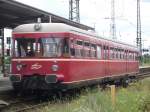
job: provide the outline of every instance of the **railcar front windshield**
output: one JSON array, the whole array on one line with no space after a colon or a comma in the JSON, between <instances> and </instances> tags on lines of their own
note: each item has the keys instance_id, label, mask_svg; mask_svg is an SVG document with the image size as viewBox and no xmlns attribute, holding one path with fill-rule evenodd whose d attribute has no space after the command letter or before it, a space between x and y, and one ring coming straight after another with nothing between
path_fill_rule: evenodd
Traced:
<instances>
[{"instance_id":1,"label":"railcar front windshield","mask_svg":"<svg viewBox=\"0 0 150 112\"><path fill-rule=\"evenodd\" d=\"M57 38L51 37L53 38L37 38L39 39L31 38L16 38L15 41L15 45L14 43L15 47L14 56L17 57L58 57L62 56L63 53L69 53L69 51L68 42L66 38Z\"/></svg>"}]
</instances>

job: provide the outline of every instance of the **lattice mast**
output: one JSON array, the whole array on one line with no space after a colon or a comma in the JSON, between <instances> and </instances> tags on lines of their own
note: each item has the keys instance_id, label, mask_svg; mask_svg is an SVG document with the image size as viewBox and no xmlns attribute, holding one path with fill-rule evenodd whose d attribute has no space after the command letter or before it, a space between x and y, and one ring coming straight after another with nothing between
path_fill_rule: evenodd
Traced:
<instances>
[{"instance_id":1,"label":"lattice mast","mask_svg":"<svg viewBox=\"0 0 150 112\"><path fill-rule=\"evenodd\" d=\"M140 8L140 0L137 0L137 35L136 42L137 46L139 49L142 54L142 45L141 32L141 21Z\"/></svg>"},{"instance_id":2,"label":"lattice mast","mask_svg":"<svg viewBox=\"0 0 150 112\"><path fill-rule=\"evenodd\" d=\"M117 39L116 34L116 29L115 16L115 0L111 0L111 19L110 30L110 34L112 38L113 39Z\"/></svg>"},{"instance_id":3,"label":"lattice mast","mask_svg":"<svg viewBox=\"0 0 150 112\"><path fill-rule=\"evenodd\" d=\"M79 4L79 0L69 0L69 20L70 20L80 23L80 13Z\"/></svg>"}]
</instances>

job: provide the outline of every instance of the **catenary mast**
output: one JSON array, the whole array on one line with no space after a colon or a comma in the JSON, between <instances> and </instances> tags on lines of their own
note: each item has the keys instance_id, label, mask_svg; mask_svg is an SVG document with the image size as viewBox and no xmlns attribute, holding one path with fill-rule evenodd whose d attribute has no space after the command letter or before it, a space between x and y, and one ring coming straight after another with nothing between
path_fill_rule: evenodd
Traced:
<instances>
[{"instance_id":1,"label":"catenary mast","mask_svg":"<svg viewBox=\"0 0 150 112\"><path fill-rule=\"evenodd\" d=\"M137 35L136 42L138 48L139 48L141 55L142 53L142 45L141 32L141 19L140 15L141 17L140 12L140 0L137 0Z\"/></svg>"},{"instance_id":2,"label":"catenary mast","mask_svg":"<svg viewBox=\"0 0 150 112\"><path fill-rule=\"evenodd\" d=\"M116 29L115 16L115 0L111 0L111 18L110 31L110 35L112 38L113 39L117 39L116 34Z\"/></svg>"},{"instance_id":3,"label":"catenary mast","mask_svg":"<svg viewBox=\"0 0 150 112\"><path fill-rule=\"evenodd\" d=\"M79 9L80 11L79 6L79 0L69 0L69 20L70 20L80 23L80 12Z\"/></svg>"}]
</instances>

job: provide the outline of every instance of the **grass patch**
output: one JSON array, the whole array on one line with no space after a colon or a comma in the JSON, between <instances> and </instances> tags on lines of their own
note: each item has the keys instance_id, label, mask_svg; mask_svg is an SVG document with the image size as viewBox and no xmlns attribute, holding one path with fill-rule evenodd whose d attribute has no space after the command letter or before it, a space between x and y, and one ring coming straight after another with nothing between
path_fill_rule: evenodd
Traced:
<instances>
[{"instance_id":1,"label":"grass patch","mask_svg":"<svg viewBox=\"0 0 150 112\"><path fill-rule=\"evenodd\" d=\"M112 106L110 94L110 90L102 91L98 88L84 90L82 94L75 98L72 98L72 100L65 101L59 100L55 102L57 103L50 103L49 105L35 111L40 112L150 112L150 78L148 78L146 79L141 81L137 83L132 84L127 88L126 89L122 88L118 88L116 94L116 105L114 106Z\"/></svg>"}]
</instances>

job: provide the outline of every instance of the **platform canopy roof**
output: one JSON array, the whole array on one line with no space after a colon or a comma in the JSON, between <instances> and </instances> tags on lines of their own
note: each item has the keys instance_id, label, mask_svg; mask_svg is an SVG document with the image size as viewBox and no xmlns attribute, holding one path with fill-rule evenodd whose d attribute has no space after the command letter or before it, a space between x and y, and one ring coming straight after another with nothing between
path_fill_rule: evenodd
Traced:
<instances>
[{"instance_id":1,"label":"platform canopy roof","mask_svg":"<svg viewBox=\"0 0 150 112\"><path fill-rule=\"evenodd\" d=\"M86 30L94 30L94 28L78 23L56 15L39 9L23 4L13 0L0 0L0 28L6 28L4 27L13 28L21 24L31 23L36 22L38 17L40 17L42 20L42 22L49 22L51 16L51 21L55 23L63 23L80 28Z\"/></svg>"}]
</instances>

